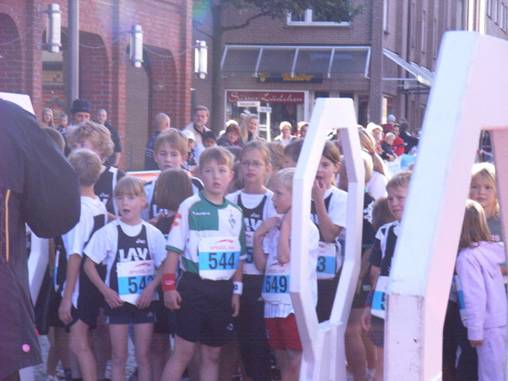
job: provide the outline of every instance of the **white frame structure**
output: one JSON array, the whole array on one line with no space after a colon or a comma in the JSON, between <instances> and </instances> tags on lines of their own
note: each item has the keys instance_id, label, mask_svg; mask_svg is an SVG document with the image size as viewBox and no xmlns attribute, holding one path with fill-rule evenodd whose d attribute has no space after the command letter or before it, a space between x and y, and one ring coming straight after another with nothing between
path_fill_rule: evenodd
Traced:
<instances>
[{"instance_id":1,"label":"white frame structure","mask_svg":"<svg viewBox=\"0 0 508 381\"><path fill-rule=\"evenodd\" d=\"M411 183L401 228L401 234L397 244L390 279L385 341L385 380L435 381L442 379L442 330L469 186L472 166L474 162L481 130L491 130L496 156L499 196L502 215L508 216L508 117L506 113L508 78L506 71L508 64L508 42L473 32L450 32L445 34L438 60L438 68L425 116L418 160ZM507 224L503 224L504 237L508 236Z\"/></svg>"},{"instance_id":2,"label":"white frame structure","mask_svg":"<svg viewBox=\"0 0 508 381\"><path fill-rule=\"evenodd\" d=\"M344 337L345 331L360 270L361 254L362 215L364 195L364 168L360 153L360 145L355 111L352 99L346 98L319 98L316 102L293 182L291 249L291 273L290 292L303 349L300 380L325 381L346 380ZM306 282L308 269L308 231L301 222L310 219L310 205L312 184L322 155L322 151L329 132L336 127L339 131L348 174L348 201L345 257L330 319L319 324L310 288Z\"/></svg>"}]
</instances>

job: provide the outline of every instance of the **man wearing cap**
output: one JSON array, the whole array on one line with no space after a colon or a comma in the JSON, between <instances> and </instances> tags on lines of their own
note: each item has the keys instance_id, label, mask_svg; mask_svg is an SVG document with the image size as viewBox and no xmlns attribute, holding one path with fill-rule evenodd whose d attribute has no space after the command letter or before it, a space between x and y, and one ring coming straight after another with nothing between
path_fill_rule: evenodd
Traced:
<instances>
[{"instance_id":1,"label":"man wearing cap","mask_svg":"<svg viewBox=\"0 0 508 381\"><path fill-rule=\"evenodd\" d=\"M71 108L72 121L72 125L78 125L81 123L89 121L91 116L91 105L89 101L84 99L77 99L73 101Z\"/></svg>"},{"instance_id":2,"label":"man wearing cap","mask_svg":"<svg viewBox=\"0 0 508 381\"><path fill-rule=\"evenodd\" d=\"M202 138L203 133L210 130L207 126L209 115L209 111L207 107L202 105L199 105L195 107L193 114L193 122L189 123L184 129L192 132L195 136L195 146L196 160L198 160L201 153L204 149Z\"/></svg>"}]
</instances>

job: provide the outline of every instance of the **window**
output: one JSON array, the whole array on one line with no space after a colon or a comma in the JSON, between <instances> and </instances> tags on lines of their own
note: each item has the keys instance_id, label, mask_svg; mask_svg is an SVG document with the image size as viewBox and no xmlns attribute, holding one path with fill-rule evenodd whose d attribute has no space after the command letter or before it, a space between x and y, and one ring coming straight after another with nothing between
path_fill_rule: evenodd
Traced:
<instances>
[{"instance_id":1,"label":"window","mask_svg":"<svg viewBox=\"0 0 508 381\"><path fill-rule=\"evenodd\" d=\"M416 48L416 41L417 43L416 34L416 24L417 26L416 17L416 5L413 1L411 4L411 24L410 28L411 36L411 46L412 48Z\"/></svg>"},{"instance_id":2,"label":"window","mask_svg":"<svg viewBox=\"0 0 508 381\"><path fill-rule=\"evenodd\" d=\"M465 13L464 0L458 0L457 4L456 15L456 30L460 30L464 29Z\"/></svg>"},{"instance_id":3,"label":"window","mask_svg":"<svg viewBox=\"0 0 508 381\"><path fill-rule=\"evenodd\" d=\"M388 30L389 10L389 0L383 0L383 28L384 32L388 33L389 29Z\"/></svg>"},{"instance_id":4,"label":"window","mask_svg":"<svg viewBox=\"0 0 508 381\"><path fill-rule=\"evenodd\" d=\"M439 46L438 35L438 22L437 18L434 18L433 21L432 40L433 57L436 58L437 56Z\"/></svg>"},{"instance_id":5,"label":"window","mask_svg":"<svg viewBox=\"0 0 508 381\"><path fill-rule=\"evenodd\" d=\"M423 54L426 50L426 45L427 41L426 34L427 30L426 25L426 12L424 9L422 12L421 23L420 34L421 32L420 41L421 47L421 51Z\"/></svg>"},{"instance_id":6,"label":"window","mask_svg":"<svg viewBox=\"0 0 508 381\"><path fill-rule=\"evenodd\" d=\"M495 23L498 23L499 4L499 0L493 0L493 8L492 17Z\"/></svg>"},{"instance_id":7,"label":"window","mask_svg":"<svg viewBox=\"0 0 508 381\"><path fill-rule=\"evenodd\" d=\"M330 26L334 27L341 26L349 26L352 24L350 22L333 20L329 14L320 10L307 9L303 12L299 13L288 13L287 18L287 26Z\"/></svg>"},{"instance_id":8,"label":"window","mask_svg":"<svg viewBox=\"0 0 508 381\"><path fill-rule=\"evenodd\" d=\"M487 15L488 17L492 17L492 6L493 0L487 0L487 7L486 5Z\"/></svg>"}]
</instances>

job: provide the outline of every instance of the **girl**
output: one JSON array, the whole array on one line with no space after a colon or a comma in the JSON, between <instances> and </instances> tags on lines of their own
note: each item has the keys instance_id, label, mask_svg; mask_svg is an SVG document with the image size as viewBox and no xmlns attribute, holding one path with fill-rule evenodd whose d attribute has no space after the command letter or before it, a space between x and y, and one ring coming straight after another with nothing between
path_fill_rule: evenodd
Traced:
<instances>
[{"instance_id":1,"label":"girl","mask_svg":"<svg viewBox=\"0 0 508 381\"><path fill-rule=\"evenodd\" d=\"M338 271L341 266L341 246L337 240L339 235L346 225L347 193L334 186L335 177L340 167L340 152L334 143L327 141L324 147L322 156L318 168L312 191L311 218L318 228L320 237L317 268L318 288L318 298L317 313L319 322L329 319L338 281Z\"/></svg>"},{"instance_id":2,"label":"girl","mask_svg":"<svg viewBox=\"0 0 508 381\"><path fill-rule=\"evenodd\" d=\"M130 324L134 325L134 340L136 360L138 367L138 381L151 381L151 369L149 357L149 350L153 331L154 315L152 304L155 292L161 278L161 274L156 274L156 270L165 258L165 240L163 234L157 229L141 219L141 213L147 202L142 180L131 177L126 177L119 181L115 189L115 198L120 210L120 219L111 222L96 232L86 247L85 252L88 257L84 266L86 272L92 282L103 295L108 306L106 310L112 346L112 381L124 381L128 350L128 330ZM107 264L107 273L105 282L101 279L95 265L103 262Z\"/></svg>"},{"instance_id":3,"label":"girl","mask_svg":"<svg viewBox=\"0 0 508 381\"><path fill-rule=\"evenodd\" d=\"M272 217L265 220L256 230L253 243L254 259L257 269L265 272L262 291L262 296L265 301L264 314L269 346L274 350L277 363L281 372L282 381L295 381L299 379L299 373L302 351L302 346L297 328L295 316L289 293L290 275L290 244L292 188L294 168L287 168L278 172L272 180L273 188L273 202L275 210L283 217ZM311 287L313 296L317 300L316 274L315 270L319 236L318 231L314 224L308 221L309 236L308 271L307 284Z\"/></svg>"},{"instance_id":4,"label":"girl","mask_svg":"<svg viewBox=\"0 0 508 381\"><path fill-rule=\"evenodd\" d=\"M46 107L43 109L42 118L42 123L44 127L56 128L54 121L54 114L52 109L48 107Z\"/></svg>"},{"instance_id":5,"label":"girl","mask_svg":"<svg viewBox=\"0 0 508 381\"><path fill-rule=\"evenodd\" d=\"M367 192L376 200L381 197L387 197L386 186L388 180L387 175L388 172L382 159L376 151L376 144L373 137L367 130L360 126L359 127L359 136L362 149L371 156L373 163L373 171L370 180L367 182L366 187Z\"/></svg>"},{"instance_id":6,"label":"girl","mask_svg":"<svg viewBox=\"0 0 508 381\"><path fill-rule=\"evenodd\" d=\"M156 219L155 226L167 237L179 206L181 202L193 194L193 188L191 179L186 171L181 169L169 169L162 172L156 181L154 195L155 204L159 206L163 212L160 213ZM155 315L154 332L150 348L151 354L152 376L152 380L160 380L162 375L163 368L169 357L170 352L169 343L169 335L174 333L174 316L169 310L165 308L162 302L162 291L158 287L159 300L155 302Z\"/></svg>"},{"instance_id":7,"label":"girl","mask_svg":"<svg viewBox=\"0 0 508 381\"><path fill-rule=\"evenodd\" d=\"M482 205L474 201L468 199L459 245L459 252L456 264L456 280L458 300L461 318L467 330L467 337L471 346L476 349L478 356L478 371L479 381L487 381L504 380L506 343L505 339L507 306L503 280L499 265L505 259L504 246L499 243L492 242Z\"/></svg>"},{"instance_id":8,"label":"girl","mask_svg":"<svg viewBox=\"0 0 508 381\"><path fill-rule=\"evenodd\" d=\"M272 200L272 192L264 186L271 171L270 158L270 153L265 143L256 139L246 145L242 151L240 158L240 171L244 185L243 189L230 194L226 197L242 209L245 232L247 256L243 268L243 277L244 289L241 298L241 308L237 323L237 332L240 351L247 375L252 381L261 381L270 379L270 354L266 339L266 331L264 321L264 304L261 298L261 291L263 280L263 273L255 267L253 255L253 238L256 230L264 220L277 215L273 207Z\"/></svg>"}]
</instances>

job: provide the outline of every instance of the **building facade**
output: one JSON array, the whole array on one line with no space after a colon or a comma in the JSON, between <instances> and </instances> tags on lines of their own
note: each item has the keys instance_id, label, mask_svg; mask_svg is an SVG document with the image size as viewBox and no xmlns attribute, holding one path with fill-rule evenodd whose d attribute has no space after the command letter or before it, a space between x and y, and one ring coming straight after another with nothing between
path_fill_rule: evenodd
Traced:
<instances>
[{"instance_id":1,"label":"building facade","mask_svg":"<svg viewBox=\"0 0 508 381\"><path fill-rule=\"evenodd\" d=\"M388 114L392 113L409 121L411 127L417 129L421 124L429 91L431 87L441 38L446 31L472 29L482 15L481 10L489 9L483 16L487 33L506 39L506 0L353 0L352 5L361 7L361 11L350 23L329 21L310 9L299 15L289 15L284 20L262 17L251 20L246 27L224 32L220 63L220 91L213 92L213 97L220 97L218 122L237 117L247 109L251 112L259 114L262 125L270 127L274 136L279 122L287 120L293 123L309 118L316 97L350 97L354 99L359 123L364 124L370 121L384 123ZM227 9L222 16L226 27L246 23L255 13L251 10ZM210 81L194 80L195 102L211 105ZM207 40L214 50L213 39L208 38L211 19L201 16L194 30L195 38Z\"/></svg>"},{"instance_id":2,"label":"building facade","mask_svg":"<svg viewBox=\"0 0 508 381\"><path fill-rule=\"evenodd\" d=\"M184 126L190 115L190 102L192 79L192 2L188 0L114 0L108 1L79 0L80 55L79 68L79 96L91 101L93 114L98 108L105 108L114 127L118 127L123 146L122 164L125 169L142 169L144 149L154 115L163 111L170 115L174 126ZM71 100L65 99L66 58L68 29L67 0L0 0L0 91L30 94L37 116L41 117L42 107L66 111ZM50 53L44 50L46 21L47 17L44 13L50 2L59 4L62 16L62 53ZM135 68L130 64L128 56L130 38L128 33L133 24L140 24L143 30L144 48L144 62L141 68Z\"/></svg>"}]
</instances>

